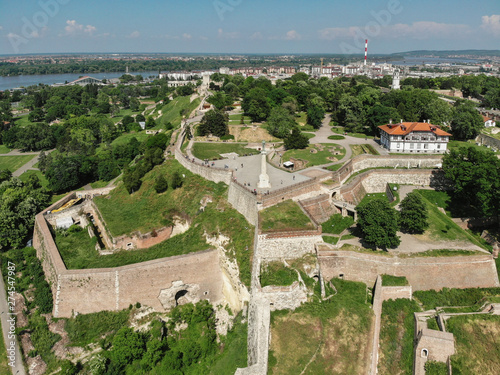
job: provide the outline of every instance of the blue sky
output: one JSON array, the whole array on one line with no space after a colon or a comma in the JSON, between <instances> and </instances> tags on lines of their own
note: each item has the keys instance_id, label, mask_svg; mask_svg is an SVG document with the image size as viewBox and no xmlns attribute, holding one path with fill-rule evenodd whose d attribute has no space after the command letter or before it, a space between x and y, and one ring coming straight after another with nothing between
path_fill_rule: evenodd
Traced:
<instances>
[{"instance_id":1,"label":"blue sky","mask_svg":"<svg viewBox=\"0 0 500 375\"><path fill-rule=\"evenodd\" d=\"M162 0L158 1L100 0L0 0L0 54L78 52L174 52L250 53L363 53L365 37L370 39L370 53L390 53L422 49L500 49L500 0L348 0Z\"/></svg>"}]
</instances>

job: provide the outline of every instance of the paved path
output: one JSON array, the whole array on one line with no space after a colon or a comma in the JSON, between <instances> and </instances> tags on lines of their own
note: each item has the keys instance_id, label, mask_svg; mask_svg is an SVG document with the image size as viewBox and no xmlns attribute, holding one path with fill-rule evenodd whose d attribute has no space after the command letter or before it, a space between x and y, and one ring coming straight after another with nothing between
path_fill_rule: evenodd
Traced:
<instances>
[{"instance_id":1,"label":"paved path","mask_svg":"<svg viewBox=\"0 0 500 375\"><path fill-rule=\"evenodd\" d=\"M28 170L38 170L38 168L34 168L34 165L38 162L39 156L41 152L22 152L19 150L15 149L6 154L1 154L0 157L5 156L17 156L34 155L36 156L32 159L11 174L15 177L19 177L20 176ZM55 149L51 149L53 150L45 151L47 155L48 154L55 150Z\"/></svg>"},{"instance_id":2,"label":"paved path","mask_svg":"<svg viewBox=\"0 0 500 375\"><path fill-rule=\"evenodd\" d=\"M8 351L11 346L11 342L14 342L15 349L15 353L14 355L15 359L14 363L14 367L11 367L12 373L15 375L26 375L25 369L23 365L22 358L19 347L19 341L17 340L17 336L13 339L8 337L11 324L8 320L17 317L14 315L9 315L7 299L3 277L0 274L0 311L1 323L3 335L5 346ZM9 357L6 361L10 362ZM7 353L7 357L11 354Z\"/></svg>"}]
</instances>

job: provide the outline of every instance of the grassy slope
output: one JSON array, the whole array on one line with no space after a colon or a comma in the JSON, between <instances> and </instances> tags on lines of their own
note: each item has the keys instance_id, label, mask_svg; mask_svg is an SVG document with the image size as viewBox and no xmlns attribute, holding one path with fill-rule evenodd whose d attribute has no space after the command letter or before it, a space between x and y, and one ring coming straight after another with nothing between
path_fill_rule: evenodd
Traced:
<instances>
[{"instance_id":1,"label":"grassy slope","mask_svg":"<svg viewBox=\"0 0 500 375\"><path fill-rule=\"evenodd\" d=\"M412 375L413 359L414 316L413 313L421 310L415 301L404 299L383 301L380 338L378 373L382 375L397 375L401 374Z\"/></svg>"},{"instance_id":2,"label":"grassy slope","mask_svg":"<svg viewBox=\"0 0 500 375\"><path fill-rule=\"evenodd\" d=\"M293 157L299 159L306 160L309 162L305 165L308 167L325 164L332 163L333 161L328 159L328 157L334 157L341 161L345 155L345 150L341 145L333 144L323 144L323 150L319 151L317 147L311 145L303 150L290 150L285 152L283 156L283 162L288 161ZM328 150L331 148L336 148L336 151L340 151L340 155L335 155ZM310 151L314 149L318 151L314 153Z\"/></svg>"},{"instance_id":3,"label":"grassy slope","mask_svg":"<svg viewBox=\"0 0 500 375\"><path fill-rule=\"evenodd\" d=\"M313 224L300 208L297 203L291 200L287 200L260 212L260 228L265 231L294 230L300 229L305 230L314 228Z\"/></svg>"},{"instance_id":4,"label":"grassy slope","mask_svg":"<svg viewBox=\"0 0 500 375\"><path fill-rule=\"evenodd\" d=\"M350 374L355 375L366 372L366 365L369 360L370 346L370 330L373 314L367 301L366 284L333 279L333 281L338 293L326 302L310 302L303 305L294 311L280 311L272 313L272 336L270 358L269 363L270 367L269 374L297 374L301 373L319 375L324 374Z\"/></svg>"},{"instance_id":5,"label":"grassy slope","mask_svg":"<svg viewBox=\"0 0 500 375\"><path fill-rule=\"evenodd\" d=\"M246 144L224 143L194 143L192 152L194 156L202 160L207 159L212 159L210 160L221 158L220 154L229 153L237 153L238 155L251 154L256 154L259 152L254 149L245 148Z\"/></svg>"},{"instance_id":6,"label":"grassy slope","mask_svg":"<svg viewBox=\"0 0 500 375\"><path fill-rule=\"evenodd\" d=\"M22 174L19 178L23 181L27 181L28 179L31 175L37 175L43 187L47 187L48 185L48 180L47 180L42 172L38 170L28 170Z\"/></svg>"},{"instance_id":7,"label":"grassy slope","mask_svg":"<svg viewBox=\"0 0 500 375\"><path fill-rule=\"evenodd\" d=\"M459 316L453 317L447 320L446 325L448 331L454 334L456 346L456 354L451 357L452 361L452 369L454 374L474 374L495 375L500 373L500 316L471 315L473 316Z\"/></svg>"},{"instance_id":8,"label":"grassy slope","mask_svg":"<svg viewBox=\"0 0 500 375\"><path fill-rule=\"evenodd\" d=\"M173 214L187 215L192 221L190 229L184 233L173 237L148 249L131 251L124 251L100 257L94 249L92 241L79 237L80 233L72 234L66 237L57 238L59 249L68 268L94 268L113 267L141 262L154 259L204 250L210 248L205 239L205 233L212 236L222 232L233 240L225 247L235 251L229 251L230 256L234 256L238 262L241 279L248 286L250 282L251 252L246 249L253 249L253 227L223 199L227 187L223 184L215 184L192 174L174 160L169 160L162 165L158 166L146 175L141 189L132 195L128 194L123 185L119 185L108 197L100 197L95 200L109 228L114 235L118 235L140 230L144 233L169 224ZM155 177L161 173L170 181L170 177L176 170L186 175L183 186L175 191L171 189L162 194L157 194L153 188ZM211 196L214 203L209 203L203 212L199 212L200 200L206 196Z\"/></svg>"},{"instance_id":9,"label":"grassy slope","mask_svg":"<svg viewBox=\"0 0 500 375\"><path fill-rule=\"evenodd\" d=\"M180 112L186 109L188 109L190 113L198 107L200 103L200 99L196 99L192 102L190 102L190 96L186 96L184 97L178 97L173 100L161 109L162 113L159 119L156 120L158 125L154 128L161 128L169 122L173 124L175 128L176 127L180 126L182 118Z\"/></svg>"},{"instance_id":10,"label":"grassy slope","mask_svg":"<svg viewBox=\"0 0 500 375\"><path fill-rule=\"evenodd\" d=\"M0 154L5 154L10 152L12 150L10 149L4 145L0 145Z\"/></svg>"},{"instance_id":11,"label":"grassy slope","mask_svg":"<svg viewBox=\"0 0 500 375\"><path fill-rule=\"evenodd\" d=\"M22 155L18 156L0 156L0 170L3 169L8 169L12 172L14 172L22 166L34 158L37 155Z\"/></svg>"}]
</instances>

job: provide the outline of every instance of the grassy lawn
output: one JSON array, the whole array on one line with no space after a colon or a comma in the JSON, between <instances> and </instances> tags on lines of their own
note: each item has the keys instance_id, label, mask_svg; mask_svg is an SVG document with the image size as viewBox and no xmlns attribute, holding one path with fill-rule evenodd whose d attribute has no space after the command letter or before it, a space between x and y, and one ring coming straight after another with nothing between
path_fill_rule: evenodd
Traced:
<instances>
[{"instance_id":1,"label":"grassy lawn","mask_svg":"<svg viewBox=\"0 0 500 375\"><path fill-rule=\"evenodd\" d=\"M351 216L344 217L340 214L336 214L332 216L328 220L322 224L323 233L336 234L341 234L344 230L348 228L354 224L354 220Z\"/></svg>"},{"instance_id":2,"label":"grassy lawn","mask_svg":"<svg viewBox=\"0 0 500 375\"><path fill-rule=\"evenodd\" d=\"M477 311L482 306L485 301L495 301L500 295L500 288L484 288L454 289L444 288L440 291L431 290L427 291L415 291L413 294L416 299L422 304L425 310L433 309L437 307L450 306L471 306L475 308L471 311Z\"/></svg>"},{"instance_id":3,"label":"grassy lawn","mask_svg":"<svg viewBox=\"0 0 500 375\"><path fill-rule=\"evenodd\" d=\"M363 134L365 133L353 133L347 132L347 134L345 134L346 132L343 126L332 126L332 129L331 127L332 132L343 135L346 135L358 138L373 139L374 139L374 136Z\"/></svg>"},{"instance_id":4,"label":"grassy lawn","mask_svg":"<svg viewBox=\"0 0 500 375\"><path fill-rule=\"evenodd\" d=\"M0 156L0 170L3 169L8 169L12 172L14 172L22 166L34 158L37 155L22 155L18 156Z\"/></svg>"},{"instance_id":5,"label":"grassy lawn","mask_svg":"<svg viewBox=\"0 0 500 375\"><path fill-rule=\"evenodd\" d=\"M311 139L315 137L316 135L312 133L306 132L302 132L302 135L306 136L309 139Z\"/></svg>"},{"instance_id":6,"label":"grassy lawn","mask_svg":"<svg viewBox=\"0 0 500 375\"><path fill-rule=\"evenodd\" d=\"M482 315L470 315L468 316L458 316L452 317L446 321L447 331L454 333L456 353L451 358L452 370L454 374L488 374L495 375L500 373L500 316Z\"/></svg>"},{"instance_id":7,"label":"grassy lawn","mask_svg":"<svg viewBox=\"0 0 500 375\"><path fill-rule=\"evenodd\" d=\"M369 193L371 194L366 194L358 205L360 206L365 204L373 200L378 199L383 199L388 200L386 193Z\"/></svg>"},{"instance_id":8,"label":"grassy lawn","mask_svg":"<svg viewBox=\"0 0 500 375\"><path fill-rule=\"evenodd\" d=\"M156 167L144 177L141 188L131 196L121 184L107 196L95 198L95 200L110 232L115 236L130 233L137 230L143 233L165 226L171 225L173 217L180 216L187 218L192 225L187 232L173 237L149 249L119 252L112 255L99 256L92 246L86 246L85 251L76 249L71 246L60 250L66 265L70 264L74 268L94 268L113 267L176 255L194 252L210 248L205 239L205 234L214 235L221 233L233 239L226 247L230 256L234 256L239 264L241 280L248 285L250 281L250 269L251 249L253 245L253 227L223 199L227 188L223 183L215 184L191 173L174 160L167 160L164 164ZM169 188L165 193L157 194L153 188L156 177L163 174L169 182L175 171L185 175L183 186L175 190ZM214 201L207 205L204 212L199 212L200 202L205 197L210 197Z\"/></svg>"},{"instance_id":9,"label":"grassy lawn","mask_svg":"<svg viewBox=\"0 0 500 375\"><path fill-rule=\"evenodd\" d=\"M308 216L303 212L296 202L288 200L261 211L259 217L261 230L266 231L302 230L314 229L314 227Z\"/></svg>"},{"instance_id":10,"label":"grassy lawn","mask_svg":"<svg viewBox=\"0 0 500 375\"><path fill-rule=\"evenodd\" d=\"M298 276L295 270L285 266L283 262L279 261L273 261L275 262L270 262L261 266L260 278L261 286L264 287L269 285L284 286L289 286L294 282L298 280Z\"/></svg>"},{"instance_id":11,"label":"grassy lawn","mask_svg":"<svg viewBox=\"0 0 500 375\"><path fill-rule=\"evenodd\" d=\"M36 175L39 179L43 187L47 187L49 182L48 181L45 177L41 171L37 170L28 170L22 174L19 178L24 182L26 182L31 175Z\"/></svg>"},{"instance_id":12,"label":"grassy lawn","mask_svg":"<svg viewBox=\"0 0 500 375\"><path fill-rule=\"evenodd\" d=\"M97 189L106 187L108 185L110 181L95 181L90 184L93 189Z\"/></svg>"},{"instance_id":13,"label":"grassy lawn","mask_svg":"<svg viewBox=\"0 0 500 375\"><path fill-rule=\"evenodd\" d=\"M234 115L229 115L229 121L231 125L236 125L241 124L241 116L242 118L243 114L232 114ZM244 118L244 123L247 124L251 124L251 120L250 117L246 116Z\"/></svg>"},{"instance_id":14,"label":"grassy lawn","mask_svg":"<svg viewBox=\"0 0 500 375\"><path fill-rule=\"evenodd\" d=\"M320 146L316 145L311 145L305 149L301 150L292 150L286 151L283 155L283 162L289 161L291 157L292 158L301 159L307 161L306 167L309 167L319 165L326 164L340 160L344 158L345 154L345 150L342 146L335 144L321 144ZM338 155L334 155L334 152L338 152Z\"/></svg>"},{"instance_id":15,"label":"grassy lawn","mask_svg":"<svg viewBox=\"0 0 500 375\"><path fill-rule=\"evenodd\" d=\"M179 113L184 110L187 114L187 116L200 105L200 99L196 99L192 102L190 102L190 96L186 96L184 97L178 97L173 100L166 105L162 107L161 111L162 111L161 117L157 121L158 125L154 128L158 129L163 128L166 124L170 122L175 127L179 127L181 123L183 116Z\"/></svg>"},{"instance_id":16,"label":"grassy lawn","mask_svg":"<svg viewBox=\"0 0 500 375\"><path fill-rule=\"evenodd\" d=\"M268 374L278 375L299 374L350 374L355 375L365 373L369 364L370 349L370 329L373 323L373 314L367 301L367 292L365 284L335 279L331 281L339 292L328 300L323 302L309 302L292 311L287 310L272 312L271 317L271 333L272 339L270 347L269 369Z\"/></svg>"},{"instance_id":17,"label":"grassy lawn","mask_svg":"<svg viewBox=\"0 0 500 375\"><path fill-rule=\"evenodd\" d=\"M345 138L344 136L340 135L332 135L328 137L328 139L333 140L344 140Z\"/></svg>"},{"instance_id":18,"label":"grassy lawn","mask_svg":"<svg viewBox=\"0 0 500 375\"><path fill-rule=\"evenodd\" d=\"M152 136L148 134L147 135L145 131L140 131L142 132L134 133L128 133L120 135L119 137L114 140L111 144L113 146L128 144L131 139L135 138L141 143L148 138Z\"/></svg>"},{"instance_id":19,"label":"grassy lawn","mask_svg":"<svg viewBox=\"0 0 500 375\"><path fill-rule=\"evenodd\" d=\"M2 327L0 325L0 374L4 374L7 375L12 373L11 368L8 364L7 354L3 337Z\"/></svg>"},{"instance_id":20,"label":"grassy lawn","mask_svg":"<svg viewBox=\"0 0 500 375\"><path fill-rule=\"evenodd\" d=\"M374 149L372 145L366 144L362 144L364 145L349 145L352 150L352 157L365 154L374 155L379 155L378 151Z\"/></svg>"},{"instance_id":21,"label":"grassy lawn","mask_svg":"<svg viewBox=\"0 0 500 375\"><path fill-rule=\"evenodd\" d=\"M115 124L122 120L123 118L124 117L128 115L133 117L141 112L137 111L135 112L130 109L120 109L120 111L113 117L111 117L108 113L107 117L108 115L110 118Z\"/></svg>"},{"instance_id":22,"label":"grassy lawn","mask_svg":"<svg viewBox=\"0 0 500 375\"><path fill-rule=\"evenodd\" d=\"M473 217L476 215L476 211L472 208L469 207L462 202L457 202L452 199L451 195L447 191L425 190L419 190L419 194L420 194L430 202L438 207L443 208L450 217L464 217L469 216Z\"/></svg>"},{"instance_id":23,"label":"grassy lawn","mask_svg":"<svg viewBox=\"0 0 500 375\"><path fill-rule=\"evenodd\" d=\"M405 276L399 277L391 275L385 274L383 275L382 276L382 285L385 286L405 286L409 285L408 281Z\"/></svg>"},{"instance_id":24,"label":"grassy lawn","mask_svg":"<svg viewBox=\"0 0 500 375\"><path fill-rule=\"evenodd\" d=\"M29 121L28 116L29 115L25 115L14 119L15 124L19 126L24 127L29 125L34 124L33 122Z\"/></svg>"},{"instance_id":25,"label":"grassy lawn","mask_svg":"<svg viewBox=\"0 0 500 375\"><path fill-rule=\"evenodd\" d=\"M492 151L485 146L479 146L473 141L457 141L453 140L448 142L448 149L450 149L462 147L472 147L478 150L483 152L487 150ZM497 155L500 152L496 152Z\"/></svg>"},{"instance_id":26,"label":"grassy lawn","mask_svg":"<svg viewBox=\"0 0 500 375\"><path fill-rule=\"evenodd\" d=\"M339 237L331 236L322 236L323 241L330 244L335 245L337 244L340 238Z\"/></svg>"},{"instance_id":27,"label":"grassy lawn","mask_svg":"<svg viewBox=\"0 0 500 375\"><path fill-rule=\"evenodd\" d=\"M10 152L12 150L7 147L8 146L3 145L0 145L0 154L5 154Z\"/></svg>"},{"instance_id":28,"label":"grassy lawn","mask_svg":"<svg viewBox=\"0 0 500 375\"><path fill-rule=\"evenodd\" d=\"M340 169L343 165L344 164L336 164L332 165L324 168L330 171L336 171Z\"/></svg>"},{"instance_id":29,"label":"grassy lawn","mask_svg":"<svg viewBox=\"0 0 500 375\"><path fill-rule=\"evenodd\" d=\"M383 301L380 332L378 373L382 375L398 375L400 374L411 375L413 366L414 312L420 311L420 308L414 300L402 299Z\"/></svg>"},{"instance_id":30,"label":"grassy lawn","mask_svg":"<svg viewBox=\"0 0 500 375\"><path fill-rule=\"evenodd\" d=\"M226 143L194 143L192 150L193 155L198 158L202 160L207 159L211 160L215 160L221 158L220 154L231 153L236 153L241 156L247 154L258 154L259 152L254 149L245 148L246 144Z\"/></svg>"},{"instance_id":31,"label":"grassy lawn","mask_svg":"<svg viewBox=\"0 0 500 375\"><path fill-rule=\"evenodd\" d=\"M424 235L429 235L433 240L452 241L466 241L471 242L480 247L485 248L482 242L476 239L474 236L460 228L457 224L452 221L451 218L439 211L435 204L431 203L425 196L421 194L423 190L414 190L422 196L427 207L429 218L429 226Z\"/></svg>"}]
</instances>

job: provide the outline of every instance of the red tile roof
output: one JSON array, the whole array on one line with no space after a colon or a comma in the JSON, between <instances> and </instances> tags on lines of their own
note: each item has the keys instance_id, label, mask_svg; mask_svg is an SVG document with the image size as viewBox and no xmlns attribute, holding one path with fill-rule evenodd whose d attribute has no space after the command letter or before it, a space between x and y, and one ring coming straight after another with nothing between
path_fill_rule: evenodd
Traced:
<instances>
[{"instance_id":1,"label":"red tile roof","mask_svg":"<svg viewBox=\"0 0 500 375\"><path fill-rule=\"evenodd\" d=\"M407 135L413 132L431 132L439 136L450 136L452 135L442 130L439 126L428 123L410 122L404 122L402 123L394 124L390 124L379 126L379 130L380 129L388 134L393 135Z\"/></svg>"}]
</instances>

